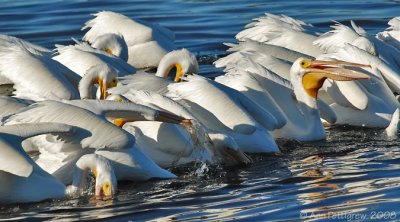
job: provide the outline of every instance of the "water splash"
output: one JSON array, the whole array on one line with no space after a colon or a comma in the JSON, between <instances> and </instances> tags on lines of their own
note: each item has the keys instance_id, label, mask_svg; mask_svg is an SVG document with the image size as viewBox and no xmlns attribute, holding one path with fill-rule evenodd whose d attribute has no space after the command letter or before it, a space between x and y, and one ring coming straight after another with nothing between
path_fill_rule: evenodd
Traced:
<instances>
[{"instance_id":1,"label":"water splash","mask_svg":"<svg viewBox=\"0 0 400 222\"><path fill-rule=\"evenodd\" d=\"M205 163L203 163L199 168L194 171L194 175L196 175L198 177L202 177L206 175L209 171L208 165Z\"/></svg>"},{"instance_id":2,"label":"water splash","mask_svg":"<svg viewBox=\"0 0 400 222\"><path fill-rule=\"evenodd\" d=\"M184 127L191 137L192 141L194 142L195 146L193 151L195 155L200 157L202 157L197 160L203 162L205 162L203 161L210 162L210 160L215 163L215 149L214 145L209 136L206 130L202 124L196 120L192 119L190 124L182 124L183 128Z\"/></svg>"}]
</instances>

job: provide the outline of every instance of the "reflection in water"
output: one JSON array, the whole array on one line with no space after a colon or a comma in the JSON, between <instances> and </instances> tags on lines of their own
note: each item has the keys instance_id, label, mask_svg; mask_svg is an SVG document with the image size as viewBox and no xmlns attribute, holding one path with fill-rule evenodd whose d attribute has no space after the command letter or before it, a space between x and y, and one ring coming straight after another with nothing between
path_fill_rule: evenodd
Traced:
<instances>
[{"instance_id":1,"label":"reflection in water","mask_svg":"<svg viewBox=\"0 0 400 222\"><path fill-rule=\"evenodd\" d=\"M298 199L304 207L300 212L306 219L314 220L319 219L333 219L341 216L345 219L358 216L365 216L365 219L371 219L372 215L371 212L375 212L377 203L397 201L399 197L398 193L394 198L392 194L393 189L398 190L398 186L400 181L400 173L393 171L393 168L398 169L398 164L382 166L381 160L387 160L389 154L391 160L399 158L399 147L392 149L388 152L384 152L381 148L370 148L366 149L361 149L348 153L344 156L326 157L321 161L320 156L312 156L298 161L294 161L290 168L299 169L306 167L303 163L306 162L311 169L298 173L295 177L306 177L310 180L299 182L298 184L307 185L298 189L306 192L298 194ZM399 212L397 208L390 207L388 208L377 208L382 211L393 216Z\"/></svg>"},{"instance_id":2,"label":"reflection in water","mask_svg":"<svg viewBox=\"0 0 400 222\"><path fill-rule=\"evenodd\" d=\"M366 215L369 219L373 211L381 211L390 213L400 215L399 209L400 159L400 147L393 141L388 144L389 148L380 147L384 141L378 141L374 144L374 138L370 138L369 145L361 149L354 149L349 146L347 150L343 149L338 155L336 146L327 145L337 143L336 136L325 143L324 151L318 154L310 154L322 144L296 144L292 150L276 156L267 156L253 155L256 164L243 168L224 169L208 166L208 172L200 175L193 172L202 166L173 169L180 176L177 180L151 181L143 183L122 183L115 199L106 201L100 201L89 197L62 201L51 201L35 204L5 207L1 207L2 214L11 217L51 219L52 218L71 220L78 218L87 219L116 217L122 220L141 220L162 219L162 221L177 220L224 220L228 219L245 220L249 218L256 220L297 220L301 218L309 220L330 219L341 216L346 221L346 217ZM333 129L339 139L343 137L341 129ZM390 148L390 153L384 150Z\"/></svg>"}]
</instances>

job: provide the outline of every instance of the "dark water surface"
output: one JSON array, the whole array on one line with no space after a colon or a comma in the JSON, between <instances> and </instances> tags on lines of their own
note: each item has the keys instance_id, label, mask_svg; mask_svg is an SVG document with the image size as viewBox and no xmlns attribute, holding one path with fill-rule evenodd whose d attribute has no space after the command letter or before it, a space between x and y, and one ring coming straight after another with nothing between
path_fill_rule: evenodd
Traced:
<instances>
[{"instance_id":1,"label":"dark water surface","mask_svg":"<svg viewBox=\"0 0 400 222\"><path fill-rule=\"evenodd\" d=\"M250 167L226 169L202 166L172 170L179 175L179 179L138 183L122 183L117 198L107 201L97 201L88 197L76 199L7 206L0 206L0 218L11 219L70 221L75 220L107 219L114 221L172 220L181 221L229 220L248 221L297 221L301 220L344 221L400 221L400 144L398 140L387 141L381 131L356 128L335 128L327 130L327 141L309 144L290 142L280 142L283 153L275 156L253 156L255 163ZM347 1L343 0L329 1L320 0L302 1L198 0L104 1L0 1L0 33L16 36L52 49L55 44L72 44L71 37L80 39L83 35L80 29L85 21L91 18L90 14L102 10L113 10L131 17L159 23L176 32L176 43L178 47L185 47L196 53L201 63L201 74L212 77L223 73L213 67L212 63L216 58L225 54L226 47L221 43L234 41L234 36L247 23L266 12L292 16L328 30L332 19L348 24L351 18L373 34L387 27L387 20L400 14L400 0L386 1L371 0Z\"/></svg>"}]
</instances>

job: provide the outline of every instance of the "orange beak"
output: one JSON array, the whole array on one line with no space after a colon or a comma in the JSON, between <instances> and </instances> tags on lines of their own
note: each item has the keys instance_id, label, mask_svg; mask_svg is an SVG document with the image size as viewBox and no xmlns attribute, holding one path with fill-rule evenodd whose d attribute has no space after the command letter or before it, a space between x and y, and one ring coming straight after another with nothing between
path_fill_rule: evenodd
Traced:
<instances>
[{"instance_id":1,"label":"orange beak","mask_svg":"<svg viewBox=\"0 0 400 222\"><path fill-rule=\"evenodd\" d=\"M305 68L306 72L303 76L302 81L303 87L307 93L309 95L314 98L317 98L318 91L322 86L324 82L327 78L338 81L349 81L361 79L370 79L370 77L366 74L352 70L341 67L341 66L356 67L367 67L371 68L371 66L369 65L355 63L351 63L342 61L333 61L311 60L305 60L309 64Z\"/></svg>"}]
</instances>

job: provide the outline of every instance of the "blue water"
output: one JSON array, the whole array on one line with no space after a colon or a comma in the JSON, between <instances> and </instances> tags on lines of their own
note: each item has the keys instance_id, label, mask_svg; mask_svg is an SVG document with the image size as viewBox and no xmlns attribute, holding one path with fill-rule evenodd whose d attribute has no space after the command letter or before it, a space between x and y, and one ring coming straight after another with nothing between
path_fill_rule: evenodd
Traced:
<instances>
[{"instance_id":1,"label":"blue water","mask_svg":"<svg viewBox=\"0 0 400 222\"><path fill-rule=\"evenodd\" d=\"M0 206L0 218L11 219L71 221L75 220L106 219L116 221L168 220L182 221L227 220L250 221L297 221L301 220L342 221L400 221L400 144L398 140L386 141L381 131L355 128L335 128L327 130L327 141L309 144L293 142L280 142L282 154L271 156L254 155L255 164L247 167L224 169L211 167L201 173L194 173L200 166L184 167L172 170L178 175L179 179L138 183L126 182L119 185L120 191L114 200L98 201L88 197L66 200L55 200L32 204ZM158 23L176 32L176 46L187 48L196 54L201 64L199 73L210 77L222 74L221 70L213 68L212 63L216 58L225 55L226 48L222 42L234 42L234 35L253 19L260 16L265 12L288 15L305 21L327 30L334 20L348 24L351 18L372 34L385 29L389 19L400 14L400 1L363 1L326 1L322 0L300 1L192 0L112 1L8 1L0 0L0 33L19 37L52 49L55 44L72 44L71 37L80 38L84 35L80 29L85 21L91 18L90 14L102 10L110 10L122 13L130 17Z\"/></svg>"}]
</instances>

